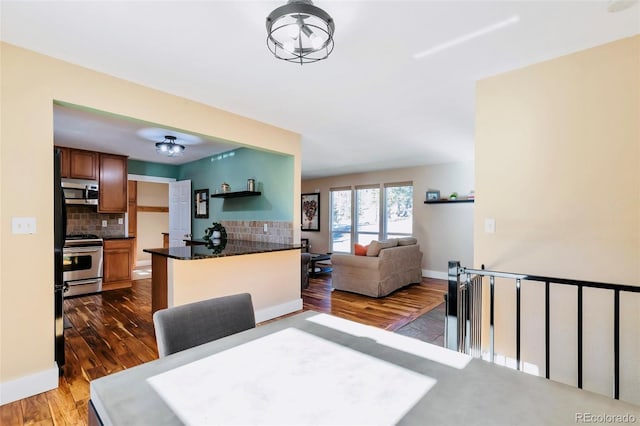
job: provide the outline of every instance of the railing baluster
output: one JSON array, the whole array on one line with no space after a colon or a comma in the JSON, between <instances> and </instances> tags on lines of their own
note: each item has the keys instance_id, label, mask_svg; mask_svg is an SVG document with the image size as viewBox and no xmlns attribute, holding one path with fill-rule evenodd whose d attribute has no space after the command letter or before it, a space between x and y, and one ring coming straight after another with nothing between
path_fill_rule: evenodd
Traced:
<instances>
[{"instance_id":1,"label":"railing baluster","mask_svg":"<svg viewBox=\"0 0 640 426\"><path fill-rule=\"evenodd\" d=\"M446 332L446 347L451 350L459 351L459 328L460 316L459 307L460 263L457 261L449 261L448 266L448 282L446 322L447 329Z\"/></svg>"},{"instance_id":2,"label":"railing baluster","mask_svg":"<svg viewBox=\"0 0 640 426\"><path fill-rule=\"evenodd\" d=\"M516 307L516 313L517 317L516 324L516 354L517 370L521 370L521 327L520 329L521 323L521 280L517 278L516 283L516 296L517 300Z\"/></svg>"},{"instance_id":3,"label":"railing baluster","mask_svg":"<svg viewBox=\"0 0 640 426\"><path fill-rule=\"evenodd\" d=\"M473 315L471 319L471 325L473 332L472 331L473 340L472 349L471 353L474 357L478 355L476 354L477 348L477 326L476 322L477 314L477 305L478 289L475 280L471 280L471 276L469 274L469 281L473 288L473 294L472 305Z\"/></svg>"},{"instance_id":4,"label":"railing baluster","mask_svg":"<svg viewBox=\"0 0 640 426\"><path fill-rule=\"evenodd\" d=\"M545 354L546 374L546 378L549 379L550 377L550 284L548 280L545 283Z\"/></svg>"},{"instance_id":5,"label":"railing baluster","mask_svg":"<svg viewBox=\"0 0 640 426\"><path fill-rule=\"evenodd\" d=\"M470 290L469 297L470 295L469 304L469 319L468 323L469 327L469 354L474 357L475 343L475 331L473 327L474 325L475 308L475 304L476 290L474 285L469 274L467 276L467 282Z\"/></svg>"},{"instance_id":6,"label":"railing baluster","mask_svg":"<svg viewBox=\"0 0 640 426\"><path fill-rule=\"evenodd\" d=\"M582 376L583 358L582 354L583 338L583 289L581 285L579 285L577 290L578 290L577 314L578 326L578 340L577 344L578 366L578 388L582 389Z\"/></svg>"},{"instance_id":7,"label":"railing baluster","mask_svg":"<svg viewBox=\"0 0 640 426\"><path fill-rule=\"evenodd\" d=\"M620 384L620 291L616 289L614 292L614 398L619 400Z\"/></svg>"},{"instance_id":8,"label":"railing baluster","mask_svg":"<svg viewBox=\"0 0 640 426\"><path fill-rule=\"evenodd\" d=\"M445 311L444 322L444 342L443 347L448 348L448 338L449 330L448 332L449 320L449 316L448 314L449 310L449 306L448 295L444 294Z\"/></svg>"},{"instance_id":9,"label":"railing baluster","mask_svg":"<svg viewBox=\"0 0 640 426\"><path fill-rule=\"evenodd\" d=\"M466 321L466 293L463 288L464 284L459 280L458 287L458 348L458 352L465 352L464 348L466 337L465 333L466 329L465 323Z\"/></svg>"},{"instance_id":10,"label":"railing baluster","mask_svg":"<svg viewBox=\"0 0 640 426\"><path fill-rule=\"evenodd\" d=\"M495 360L495 346L494 323L494 290L495 278L492 274L490 277L490 361L493 363Z\"/></svg>"},{"instance_id":11,"label":"railing baluster","mask_svg":"<svg viewBox=\"0 0 640 426\"><path fill-rule=\"evenodd\" d=\"M476 357L482 357L482 302L482 295L483 291L482 284L482 277L478 276L476 279L476 284L478 292L476 303L476 312L477 310L476 320L477 350Z\"/></svg>"},{"instance_id":12,"label":"railing baluster","mask_svg":"<svg viewBox=\"0 0 640 426\"><path fill-rule=\"evenodd\" d=\"M466 298L467 296L466 303L467 301L466 308L467 308L466 312L465 327L466 325L465 333L466 353L471 355L471 325L470 320L471 308L472 308L471 304L472 290L470 280L470 274L466 274Z\"/></svg>"}]
</instances>

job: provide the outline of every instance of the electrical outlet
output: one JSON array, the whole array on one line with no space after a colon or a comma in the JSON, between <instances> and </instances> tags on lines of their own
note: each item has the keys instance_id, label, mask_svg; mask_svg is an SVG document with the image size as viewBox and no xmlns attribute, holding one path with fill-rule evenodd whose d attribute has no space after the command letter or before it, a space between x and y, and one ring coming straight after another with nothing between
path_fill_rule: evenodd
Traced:
<instances>
[{"instance_id":1,"label":"electrical outlet","mask_svg":"<svg viewBox=\"0 0 640 426\"><path fill-rule=\"evenodd\" d=\"M118 218L118 224L120 225L124 224L124 222L123 218Z\"/></svg>"},{"instance_id":2,"label":"electrical outlet","mask_svg":"<svg viewBox=\"0 0 640 426\"><path fill-rule=\"evenodd\" d=\"M268 231L268 224L266 223L264 223L263 228L264 233L267 233Z\"/></svg>"},{"instance_id":3,"label":"electrical outlet","mask_svg":"<svg viewBox=\"0 0 640 426\"><path fill-rule=\"evenodd\" d=\"M102 220L102 227L107 227L107 220Z\"/></svg>"}]
</instances>

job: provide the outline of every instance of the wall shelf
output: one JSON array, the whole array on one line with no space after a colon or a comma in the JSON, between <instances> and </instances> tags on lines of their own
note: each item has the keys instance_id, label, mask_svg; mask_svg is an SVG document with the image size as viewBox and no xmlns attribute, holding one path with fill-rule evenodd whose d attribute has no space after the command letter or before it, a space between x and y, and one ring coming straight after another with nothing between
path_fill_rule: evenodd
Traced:
<instances>
[{"instance_id":1,"label":"wall shelf","mask_svg":"<svg viewBox=\"0 0 640 426\"><path fill-rule=\"evenodd\" d=\"M237 198L242 197L257 196L261 195L261 191L237 191L233 192L229 192L213 194L209 197L214 198Z\"/></svg>"},{"instance_id":2,"label":"wall shelf","mask_svg":"<svg viewBox=\"0 0 640 426\"><path fill-rule=\"evenodd\" d=\"M460 199L452 200L446 199L434 200L424 201L424 204L435 204L456 203L473 203L475 199L470 199L466 198L464 199Z\"/></svg>"}]
</instances>

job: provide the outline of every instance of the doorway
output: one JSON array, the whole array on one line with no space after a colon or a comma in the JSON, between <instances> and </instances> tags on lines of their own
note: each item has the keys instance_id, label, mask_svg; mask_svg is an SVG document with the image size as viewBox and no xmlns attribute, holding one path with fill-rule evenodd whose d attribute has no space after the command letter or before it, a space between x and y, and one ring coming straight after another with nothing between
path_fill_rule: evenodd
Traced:
<instances>
[{"instance_id":1,"label":"doorway","mask_svg":"<svg viewBox=\"0 0 640 426\"><path fill-rule=\"evenodd\" d=\"M146 279L151 278L151 255L142 251L147 248L163 248L163 237L169 230L169 183L176 179L149 176L129 175L129 207L127 221L129 236L135 236L136 241L134 269L132 273L132 280Z\"/></svg>"}]
</instances>

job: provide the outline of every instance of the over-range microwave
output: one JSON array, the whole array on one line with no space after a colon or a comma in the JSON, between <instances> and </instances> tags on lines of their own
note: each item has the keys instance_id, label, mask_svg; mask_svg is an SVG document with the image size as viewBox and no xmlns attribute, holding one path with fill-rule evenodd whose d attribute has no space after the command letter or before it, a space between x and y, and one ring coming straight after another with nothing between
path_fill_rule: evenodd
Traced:
<instances>
[{"instance_id":1,"label":"over-range microwave","mask_svg":"<svg viewBox=\"0 0 640 426\"><path fill-rule=\"evenodd\" d=\"M61 185L64 193L66 204L97 205L98 203L98 182L96 181L73 179L61 179Z\"/></svg>"}]
</instances>

